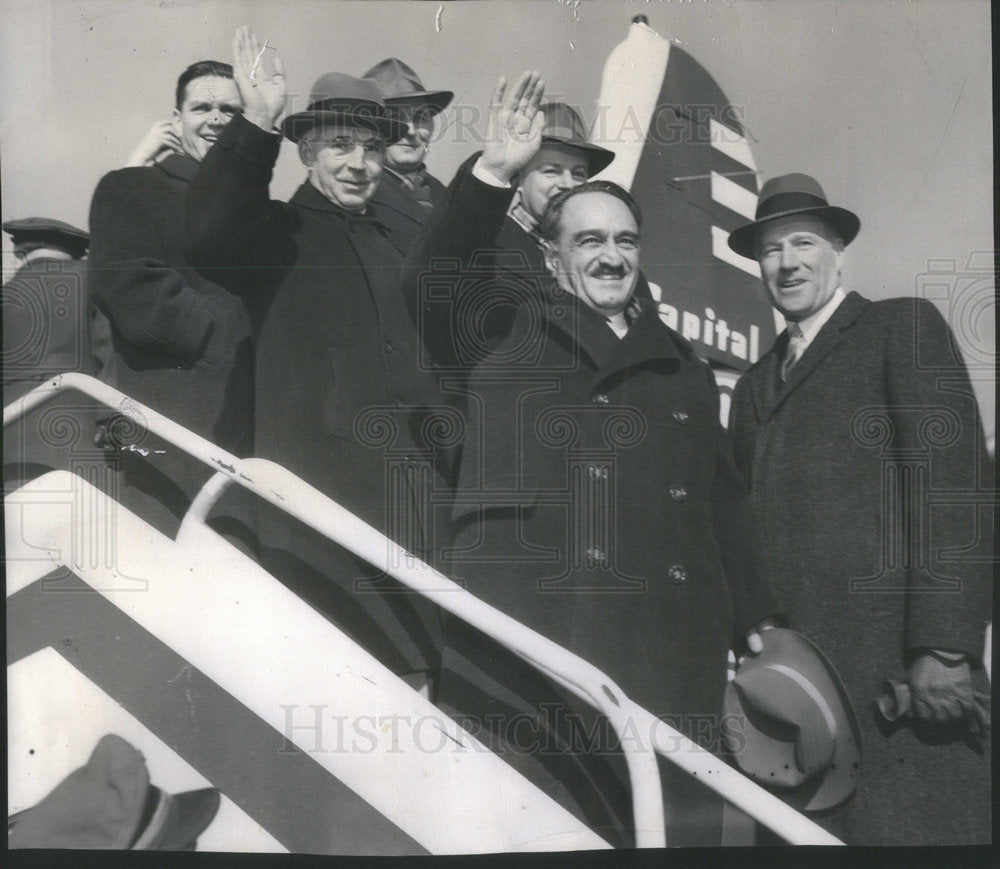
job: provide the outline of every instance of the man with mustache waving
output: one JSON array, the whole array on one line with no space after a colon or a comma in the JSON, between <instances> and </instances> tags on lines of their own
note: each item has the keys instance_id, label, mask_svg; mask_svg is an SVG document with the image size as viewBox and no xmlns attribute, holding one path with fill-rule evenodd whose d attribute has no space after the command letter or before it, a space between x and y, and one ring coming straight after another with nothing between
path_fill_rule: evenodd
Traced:
<instances>
[{"instance_id":1,"label":"man with mustache waving","mask_svg":"<svg viewBox=\"0 0 1000 869\"><path fill-rule=\"evenodd\" d=\"M713 748L726 678L727 651L778 608L758 566L745 493L718 421L718 397L712 374L686 341L661 322L652 303L635 297L641 246L641 211L630 193L608 181L591 181L561 192L548 204L541 222L550 276L538 276L538 305L521 305L513 331L471 369L467 382L467 426L453 518L458 532L448 571L475 594L604 670L634 700L708 748ZM503 648L457 620L447 619L438 700L490 746L615 845L634 845L628 775L612 731L591 709ZM476 262L493 247L514 192L511 182L541 146L541 84L536 73L525 73L506 99L502 81L492 101L492 127L483 154L452 182L422 240L420 261L438 287L444 273L432 267L437 257L460 262L454 290L474 309ZM711 846L721 842L722 800L663 760L668 843ZM491 276L478 285L488 294L502 277Z\"/></svg>"}]
</instances>

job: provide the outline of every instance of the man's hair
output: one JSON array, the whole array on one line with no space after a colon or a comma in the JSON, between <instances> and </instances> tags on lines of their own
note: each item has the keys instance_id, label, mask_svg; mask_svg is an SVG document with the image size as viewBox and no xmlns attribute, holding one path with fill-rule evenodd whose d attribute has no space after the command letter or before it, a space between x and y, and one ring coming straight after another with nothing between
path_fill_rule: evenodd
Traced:
<instances>
[{"instance_id":1,"label":"man's hair","mask_svg":"<svg viewBox=\"0 0 1000 869\"><path fill-rule=\"evenodd\" d=\"M635 220L637 228L641 228L642 222L641 210L635 198L626 190L616 183L605 180L592 180L570 189L561 191L548 202L540 223L540 232L544 240L554 241L558 234L562 212L566 202L572 197L587 193L604 193L614 196L625 203Z\"/></svg>"},{"instance_id":2,"label":"man's hair","mask_svg":"<svg viewBox=\"0 0 1000 869\"><path fill-rule=\"evenodd\" d=\"M229 64L212 60L203 60L190 65L180 76L177 83L175 98L175 104L178 111L182 108L186 93L187 85L194 79L207 76L214 76L232 79L234 75L233 67Z\"/></svg>"}]
</instances>

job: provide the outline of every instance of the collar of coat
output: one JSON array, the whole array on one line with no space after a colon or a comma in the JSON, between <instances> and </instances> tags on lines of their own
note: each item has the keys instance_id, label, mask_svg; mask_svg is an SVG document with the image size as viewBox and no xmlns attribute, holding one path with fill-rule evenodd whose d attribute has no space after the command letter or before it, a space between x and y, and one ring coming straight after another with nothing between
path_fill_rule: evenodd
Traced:
<instances>
[{"instance_id":1,"label":"collar of coat","mask_svg":"<svg viewBox=\"0 0 1000 869\"><path fill-rule=\"evenodd\" d=\"M791 393L799 387L817 367L842 341L842 334L854 324L871 302L852 290L846 297L810 344L805 352L789 373L786 383L780 383L779 370L789 339L787 330L780 335L771 349L751 370L755 374L752 379L754 402L760 414L774 414Z\"/></svg>"},{"instance_id":2,"label":"collar of coat","mask_svg":"<svg viewBox=\"0 0 1000 869\"><path fill-rule=\"evenodd\" d=\"M560 289L553 279L548 279L545 288L546 333L551 340L571 353L579 352L584 362L595 371L594 384L615 373L656 361L664 362L671 370L679 369L682 362L690 362L696 358L692 346L662 322L651 300L636 298L639 310L626 335L621 339L613 332L605 318L575 297Z\"/></svg>"},{"instance_id":3,"label":"collar of coat","mask_svg":"<svg viewBox=\"0 0 1000 869\"><path fill-rule=\"evenodd\" d=\"M366 208L365 213L350 212L335 204L322 195L313 185L306 181L304 181L289 200L289 204L305 210L323 213L338 217L347 223L352 221L363 222L369 222L381 227L382 223L378 219L371 207Z\"/></svg>"},{"instance_id":4,"label":"collar of coat","mask_svg":"<svg viewBox=\"0 0 1000 869\"><path fill-rule=\"evenodd\" d=\"M200 164L187 154L174 153L169 155L155 165L172 178L188 183L193 181L198 171Z\"/></svg>"}]
</instances>

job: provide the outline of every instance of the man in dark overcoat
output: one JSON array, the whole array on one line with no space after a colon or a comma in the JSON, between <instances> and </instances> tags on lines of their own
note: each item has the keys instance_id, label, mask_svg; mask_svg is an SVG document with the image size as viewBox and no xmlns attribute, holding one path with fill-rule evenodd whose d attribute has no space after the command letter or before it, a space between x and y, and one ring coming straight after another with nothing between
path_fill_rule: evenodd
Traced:
<instances>
[{"instance_id":1,"label":"man in dark overcoat","mask_svg":"<svg viewBox=\"0 0 1000 869\"><path fill-rule=\"evenodd\" d=\"M62 373L72 371L96 376L100 370L107 339L107 322L94 307L88 292L86 255L90 239L87 233L69 224L51 218L31 217L3 222L3 231L10 234L18 269L3 286L3 403L5 407L35 388ZM84 406L79 395L61 396L28 416L26 420L5 430L3 447L5 492L51 469L70 469L74 452L79 460L79 449L93 452L94 407L84 414Z\"/></svg>"},{"instance_id":2,"label":"man in dark overcoat","mask_svg":"<svg viewBox=\"0 0 1000 869\"><path fill-rule=\"evenodd\" d=\"M630 697L706 746L713 747L726 677L727 652L753 626L778 608L756 565L745 487L732 462L718 418L718 396L711 373L683 339L661 322L652 305L636 300L641 216L631 195L610 182L591 182L562 193L551 202L541 226L554 279L536 276L540 311L525 305L513 332L474 368L467 382L468 418L455 511L458 532L448 569L469 591L604 670ZM447 619L440 701L484 740L613 843L633 844L628 776L614 736L590 709L498 645L457 620ZM509 182L538 149L541 130L531 77L520 80L505 104L501 87L494 99L495 128L480 159L455 179L434 216L442 249L424 251L460 261L456 282L477 274L469 265L478 254L492 250L514 192ZM720 844L721 806L710 793L664 760L670 844Z\"/></svg>"},{"instance_id":3,"label":"man in dark overcoat","mask_svg":"<svg viewBox=\"0 0 1000 869\"><path fill-rule=\"evenodd\" d=\"M445 188L441 181L429 173L425 162L434 130L435 119L450 103L454 95L452 91L442 90L428 91L413 69L397 58L387 58L369 69L363 77L375 82L382 92L387 111L407 126L402 139L387 146L383 175L372 201L376 206L390 204L405 211L423 225Z\"/></svg>"},{"instance_id":4,"label":"man in dark overcoat","mask_svg":"<svg viewBox=\"0 0 1000 869\"><path fill-rule=\"evenodd\" d=\"M206 60L190 66L178 79L172 134L164 129L148 149L148 163L113 171L101 179L91 202L90 221L92 239L88 273L92 297L111 322L113 348L101 378L141 403L239 456L250 452L253 407L251 324L242 300L218 283L211 273L198 273L188 260L184 215L185 195L202 159L242 105L229 64ZM212 471L138 429L120 444L113 424L108 443L122 469L121 501L164 533L172 534L197 491Z\"/></svg>"},{"instance_id":5,"label":"man in dark overcoat","mask_svg":"<svg viewBox=\"0 0 1000 869\"><path fill-rule=\"evenodd\" d=\"M274 126L284 107L284 76L279 64L269 76L253 65L262 50L253 34L241 28L234 41L236 80L247 109L225 129L191 186L188 215L194 255L204 268L223 272L246 301L253 317L256 352L256 417L254 454L282 465L415 554L433 561L430 492L444 480L450 436L441 436L441 425L458 424L431 374L420 368L417 332L399 286L401 262L409 240L391 231L370 201L382 173L385 145L400 138L406 128L387 115L376 84L339 73L328 73L315 84L308 109L284 119L283 134L296 143L308 177L287 204L269 199L268 187L282 138ZM430 604L279 511L258 504L256 522L263 564L402 676L434 670L438 654L429 633L437 619ZM428 613L429 629L418 612Z\"/></svg>"},{"instance_id":6,"label":"man in dark overcoat","mask_svg":"<svg viewBox=\"0 0 1000 869\"><path fill-rule=\"evenodd\" d=\"M732 234L729 246L739 254L758 258L765 287L790 326L737 384L730 420L736 461L749 483L772 578L790 623L820 646L841 675L862 723L863 775L851 800L817 819L849 844L952 844L990 841L989 735L972 689L985 689L987 679L979 663L990 609L991 564L980 543L991 540L990 483L979 476L987 463L982 428L968 375L943 318L928 300L896 299L874 302L840 287L843 252L861 226L854 213L829 205L818 182L797 173L769 180L761 191L756 221ZM889 678L908 683L913 715L891 725L878 714L875 702Z\"/></svg>"}]
</instances>

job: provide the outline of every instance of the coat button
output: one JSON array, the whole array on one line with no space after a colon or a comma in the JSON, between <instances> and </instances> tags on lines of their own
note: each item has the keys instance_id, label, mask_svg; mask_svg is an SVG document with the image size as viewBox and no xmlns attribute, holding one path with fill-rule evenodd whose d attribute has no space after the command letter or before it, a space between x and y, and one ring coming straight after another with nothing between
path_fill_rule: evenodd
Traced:
<instances>
[{"instance_id":1,"label":"coat button","mask_svg":"<svg viewBox=\"0 0 1000 869\"><path fill-rule=\"evenodd\" d=\"M686 489L682 486L678 484L674 484L669 487L669 493L674 500L680 502L686 500L687 494Z\"/></svg>"},{"instance_id":2,"label":"coat button","mask_svg":"<svg viewBox=\"0 0 1000 869\"><path fill-rule=\"evenodd\" d=\"M682 565L673 565L668 568L668 576L671 582L675 584L681 584L687 581L686 571Z\"/></svg>"},{"instance_id":3,"label":"coat button","mask_svg":"<svg viewBox=\"0 0 1000 869\"><path fill-rule=\"evenodd\" d=\"M391 353L393 349L392 344L387 341L386 341L383 346L384 351L387 353Z\"/></svg>"},{"instance_id":4,"label":"coat button","mask_svg":"<svg viewBox=\"0 0 1000 869\"><path fill-rule=\"evenodd\" d=\"M675 410L671 413L673 418L679 425L685 425L688 423L689 417L688 413L684 411L679 410Z\"/></svg>"},{"instance_id":5,"label":"coat button","mask_svg":"<svg viewBox=\"0 0 1000 869\"><path fill-rule=\"evenodd\" d=\"M592 402L596 404L601 404L606 405L610 403L610 400L607 394L603 393L597 393L592 396Z\"/></svg>"}]
</instances>

